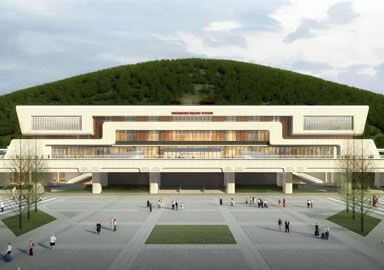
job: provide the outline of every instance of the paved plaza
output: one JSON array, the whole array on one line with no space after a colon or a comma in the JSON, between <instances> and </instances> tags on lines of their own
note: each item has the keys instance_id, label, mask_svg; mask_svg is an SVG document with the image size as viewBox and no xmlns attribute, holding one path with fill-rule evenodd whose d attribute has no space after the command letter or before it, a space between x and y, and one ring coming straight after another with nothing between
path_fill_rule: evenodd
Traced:
<instances>
[{"instance_id":1,"label":"paved plaza","mask_svg":"<svg viewBox=\"0 0 384 270\"><path fill-rule=\"evenodd\" d=\"M14 262L8 263L0 260L0 270L16 269L20 266L21 270L66 269L162 269L166 270L181 269L226 269L230 270L261 269L339 269L384 269L384 222L380 223L367 237L363 237L325 220L329 216L343 209L343 204L328 197L338 198L334 195L307 195L301 194L286 196L288 208L278 208L276 202L285 195L259 195L270 203L270 208L259 209L254 205L250 206L245 204L246 195L195 195L190 194L172 195L148 195L112 194L106 195L68 194L66 195L50 195L49 198L56 198L41 205L40 209L56 217L56 221L16 238L0 221L0 253L4 252L9 240L13 245ZM238 244L232 245L148 245L144 244L153 227L159 224L227 224ZM330 239L326 241L313 236L315 222L320 224L321 228L330 227ZM277 223L278 218L289 219L291 226L291 233L278 232ZM28 256L26 252L29 239L33 239L36 244L34 257ZM48 248L49 238L53 232L57 238L56 250L52 251ZM169 208L172 200L184 203L184 209L177 211ZM117 218L118 229L115 233L109 229L109 218ZM166 207L155 209L159 198L165 199ZM155 206L151 214L146 206L147 199L151 200ZM314 209L307 209L305 203L306 199L313 199ZM95 225L99 220L103 227L99 236L95 231ZM231 196L236 198L236 204L232 208L229 204ZM219 206L219 196L224 199L224 206ZM384 217L378 212L380 218Z\"/></svg>"}]
</instances>

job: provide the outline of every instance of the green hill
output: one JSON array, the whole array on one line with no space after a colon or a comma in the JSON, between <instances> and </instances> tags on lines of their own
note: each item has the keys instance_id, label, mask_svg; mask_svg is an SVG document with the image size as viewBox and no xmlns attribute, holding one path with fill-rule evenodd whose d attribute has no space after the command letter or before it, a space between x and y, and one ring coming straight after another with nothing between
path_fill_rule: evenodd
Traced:
<instances>
[{"instance_id":1,"label":"green hill","mask_svg":"<svg viewBox=\"0 0 384 270\"><path fill-rule=\"evenodd\" d=\"M154 61L131 65L120 66L78 76L14 92L0 97L0 147L6 147L10 140L20 136L20 132L14 106L24 104L127 104L241 104L248 105L269 104L294 105L298 104L317 105L335 105L362 104L370 106L368 122L364 136L374 138L378 147L384 147L384 96L370 92L297 73L254 64L224 60L188 59L170 60Z\"/></svg>"}]
</instances>

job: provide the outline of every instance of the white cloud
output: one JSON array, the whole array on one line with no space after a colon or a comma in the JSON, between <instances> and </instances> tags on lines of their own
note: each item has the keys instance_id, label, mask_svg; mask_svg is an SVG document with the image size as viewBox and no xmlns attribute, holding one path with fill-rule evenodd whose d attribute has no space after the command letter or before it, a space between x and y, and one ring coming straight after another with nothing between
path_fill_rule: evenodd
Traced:
<instances>
[{"instance_id":1,"label":"white cloud","mask_svg":"<svg viewBox=\"0 0 384 270\"><path fill-rule=\"evenodd\" d=\"M297 0L242 1L222 0L196 0L193 4L187 0L164 0L160 6L156 0L110 0L107 4L102 0L1 0L0 8L0 91L10 91L29 85L58 79L119 64L125 64L163 58L197 57L232 59L267 65L302 72L335 81L369 89L384 93L383 71L384 55L384 36L381 29L384 24L384 0L325 0L319 1ZM291 33L292 43L283 42ZM28 78L24 75L28 68ZM33 68L39 65L39 71Z\"/></svg>"},{"instance_id":2,"label":"white cloud","mask_svg":"<svg viewBox=\"0 0 384 270\"><path fill-rule=\"evenodd\" d=\"M204 30L209 31L220 32L224 32L229 31L240 28L243 26L239 23L234 21L221 21L219 22L213 22L211 23L207 26L202 29Z\"/></svg>"}]
</instances>

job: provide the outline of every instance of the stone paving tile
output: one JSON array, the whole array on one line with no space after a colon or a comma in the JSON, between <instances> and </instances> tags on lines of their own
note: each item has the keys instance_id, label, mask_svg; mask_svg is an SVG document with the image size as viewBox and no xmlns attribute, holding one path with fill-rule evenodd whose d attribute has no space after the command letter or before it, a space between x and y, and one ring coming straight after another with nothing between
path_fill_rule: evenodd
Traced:
<instances>
[{"instance_id":1,"label":"stone paving tile","mask_svg":"<svg viewBox=\"0 0 384 270\"><path fill-rule=\"evenodd\" d=\"M271 225L248 225L242 226L253 243L258 244L258 243L263 244L267 243L272 244L289 244L293 245L298 244L315 244L322 243L326 241L314 236L314 227L307 225L296 225L291 222L290 233L284 233L284 227L282 232L278 231L277 225L269 226ZM338 244L341 242L336 239L331 236L327 242L327 244Z\"/></svg>"},{"instance_id":2,"label":"stone paving tile","mask_svg":"<svg viewBox=\"0 0 384 270\"><path fill-rule=\"evenodd\" d=\"M241 270L249 269L239 250L223 249L147 249L143 249L137 257L131 269L141 269L145 270L150 269L166 270L181 269L185 270L208 269L216 269Z\"/></svg>"},{"instance_id":3,"label":"stone paving tile","mask_svg":"<svg viewBox=\"0 0 384 270\"><path fill-rule=\"evenodd\" d=\"M168 211L164 211L159 220L159 223L165 224L166 223L171 223L169 224L180 222L188 222L192 224L196 223L213 222L224 222L224 220L222 216L217 210L205 211L196 211L190 212L192 211L170 210L166 210Z\"/></svg>"},{"instance_id":4,"label":"stone paving tile","mask_svg":"<svg viewBox=\"0 0 384 270\"><path fill-rule=\"evenodd\" d=\"M230 212L237 222L255 222L255 223L268 221L271 222L277 222L280 217L284 220L287 219L292 223L299 223L303 221L298 218L293 216L282 208L275 208L261 209L255 208L257 209L242 210L230 209Z\"/></svg>"},{"instance_id":5,"label":"stone paving tile","mask_svg":"<svg viewBox=\"0 0 384 270\"><path fill-rule=\"evenodd\" d=\"M332 249L320 249L312 250L304 249L300 250L296 249L285 249L281 250L259 250L267 260L273 269L285 269L306 270L310 269L323 270L329 270L333 269L338 270L354 270L363 269L376 270L383 269L381 265L355 250L347 249L340 249L336 250Z\"/></svg>"},{"instance_id":6,"label":"stone paving tile","mask_svg":"<svg viewBox=\"0 0 384 270\"><path fill-rule=\"evenodd\" d=\"M110 263L110 258L115 256L119 250L113 249L106 250L104 249L100 250L94 249L90 250L86 249L76 249L76 251L72 250L62 250L58 249L53 252L47 249L36 249L33 257L23 253L14 255L14 260L10 263L6 263L0 264L0 270L15 270L19 265L22 270L73 270L82 269L103 270L107 268Z\"/></svg>"},{"instance_id":7,"label":"stone paving tile","mask_svg":"<svg viewBox=\"0 0 384 270\"><path fill-rule=\"evenodd\" d=\"M111 244L115 243L117 244L128 243L129 241L137 231L140 226L136 225L118 225L118 230L115 232L111 231L108 227L102 228L100 235L96 234L95 225L91 226L77 225L73 225L64 230L56 233L57 241L58 243L69 244ZM48 237L42 241L48 243ZM103 225L107 226L107 224Z\"/></svg>"}]
</instances>

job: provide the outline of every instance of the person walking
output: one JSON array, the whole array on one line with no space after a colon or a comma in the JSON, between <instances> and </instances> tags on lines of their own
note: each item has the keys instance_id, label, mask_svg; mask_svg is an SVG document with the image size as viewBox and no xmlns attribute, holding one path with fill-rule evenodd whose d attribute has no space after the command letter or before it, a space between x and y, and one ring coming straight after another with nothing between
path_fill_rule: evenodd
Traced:
<instances>
[{"instance_id":1,"label":"person walking","mask_svg":"<svg viewBox=\"0 0 384 270\"><path fill-rule=\"evenodd\" d=\"M158 200L157 208L160 209L161 207L161 202L162 201Z\"/></svg>"},{"instance_id":2,"label":"person walking","mask_svg":"<svg viewBox=\"0 0 384 270\"><path fill-rule=\"evenodd\" d=\"M31 240L30 240L28 245L29 253L30 256L33 256L33 252L34 242Z\"/></svg>"},{"instance_id":3,"label":"person walking","mask_svg":"<svg viewBox=\"0 0 384 270\"><path fill-rule=\"evenodd\" d=\"M310 200L310 208L313 208L313 200Z\"/></svg>"},{"instance_id":4,"label":"person walking","mask_svg":"<svg viewBox=\"0 0 384 270\"><path fill-rule=\"evenodd\" d=\"M176 200L175 205L177 211L178 209L178 202Z\"/></svg>"},{"instance_id":5,"label":"person walking","mask_svg":"<svg viewBox=\"0 0 384 270\"><path fill-rule=\"evenodd\" d=\"M287 219L285 222L285 232L288 233L289 233L289 229L290 223Z\"/></svg>"},{"instance_id":6,"label":"person walking","mask_svg":"<svg viewBox=\"0 0 384 270\"><path fill-rule=\"evenodd\" d=\"M287 206L285 198L283 198L283 203L282 201L283 207L284 208Z\"/></svg>"},{"instance_id":7,"label":"person walking","mask_svg":"<svg viewBox=\"0 0 384 270\"><path fill-rule=\"evenodd\" d=\"M329 238L330 231L329 227L328 227L325 232L325 240L328 240Z\"/></svg>"},{"instance_id":8,"label":"person walking","mask_svg":"<svg viewBox=\"0 0 384 270\"><path fill-rule=\"evenodd\" d=\"M308 200L306 201L307 207L308 208L310 208L310 200Z\"/></svg>"},{"instance_id":9,"label":"person walking","mask_svg":"<svg viewBox=\"0 0 384 270\"><path fill-rule=\"evenodd\" d=\"M97 222L96 227L97 234L100 234L101 229L101 225L100 222Z\"/></svg>"},{"instance_id":10,"label":"person walking","mask_svg":"<svg viewBox=\"0 0 384 270\"><path fill-rule=\"evenodd\" d=\"M282 230L282 220L283 219L279 218L278 222L278 226L280 233Z\"/></svg>"},{"instance_id":11,"label":"person walking","mask_svg":"<svg viewBox=\"0 0 384 270\"><path fill-rule=\"evenodd\" d=\"M113 231L116 232L117 230L117 221L115 217L113 220Z\"/></svg>"},{"instance_id":12,"label":"person walking","mask_svg":"<svg viewBox=\"0 0 384 270\"><path fill-rule=\"evenodd\" d=\"M278 207L281 207L281 200L279 198L278 203Z\"/></svg>"},{"instance_id":13,"label":"person walking","mask_svg":"<svg viewBox=\"0 0 384 270\"><path fill-rule=\"evenodd\" d=\"M110 218L110 228L111 232L113 229L113 225L114 219L112 218Z\"/></svg>"},{"instance_id":14,"label":"person walking","mask_svg":"<svg viewBox=\"0 0 384 270\"><path fill-rule=\"evenodd\" d=\"M150 203L149 199L148 201L147 199L147 207L149 207Z\"/></svg>"},{"instance_id":15,"label":"person walking","mask_svg":"<svg viewBox=\"0 0 384 270\"><path fill-rule=\"evenodd\" d=\"M221 206L223 203L222 198L220 198L219 203Z\"/></svg>"},{"instance_id":16,"label":"person walking","mask_svg":"<svg viewBox=\"0 0 384 270\"><path fill-rule=\"evenodd\" d=\"M12 252L12 246L10 242L9 242L7 247L6 254L10 255Z\"/></svg>"},{"instance_id":17,"label":"person walking","mask_svg":"<svg viewBox=\"0 0 384 270\"><path fill-rule=\"evenodd\" d=\"M49 244L52 251L55 249L56 238L54 234L52 234L52 236L50 238L50 243Z\"/></svg>"},{"instance_id":18,"label":"person walking","mask_svg":"<svg viewBox=\"0 0 384 270\"><path fill-rule=\"evenodd\" d=\"M152 212L152 203L149 204L150 212Z\"/></svg>"},{"instance_id":19,"label":"person walking","mask_svg":"<svg viewBox=\"0 0 384 270\"><path fill-rule=\"evenodd\" d=\"M319 226L317 222L315 225L315 231L314 235L318 237L319 235Z\"/></svg>"},{"instance_id":20,"label":"person walking","mask_svg":"<svg viewBox=\"0 0 384 270\"><path fill-rule=\"evenodd\" d=\"M175 203L176 202L172 201L172 210L176 209L175 208Z\"/></svg>"},{"instance_id":21,"label":"person walking","mask_svg":"<svg viewBox=\"0 0 384 270\"><path fill-rule=\"evenodd\" d=\"M4 203L2 202L0 202L0 206L1 212L4 212Z\"/></svg>"}]
</instances>

